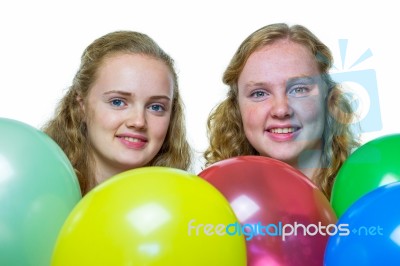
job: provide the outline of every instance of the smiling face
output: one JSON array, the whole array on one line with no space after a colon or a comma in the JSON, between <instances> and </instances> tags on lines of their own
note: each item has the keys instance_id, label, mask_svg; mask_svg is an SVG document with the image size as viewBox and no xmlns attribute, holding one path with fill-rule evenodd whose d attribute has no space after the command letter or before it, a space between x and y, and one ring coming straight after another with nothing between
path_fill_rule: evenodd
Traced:
<instances>
[{"instance_id":1,"label":"smiling face","mask_svg":"<svg viewBox=\"0 0 400 266\"><path fill-rule=\"evenodd\" d=\"M122 53L107 56L96 73L97 77L91 87L86 101L79 100L86 117L86 121L89 140L93 148L96 169L95 173L97 182L101 182L118 173L130 169L145 166L155 157L163 143L167 133L171 115L173 95L173 79L169 68L161 61L145 55Z\"/></svg>"},{"instance_id":2,"label":"smiling face","mask_svg":"<svg viewBox=\"0 0 400 266\"><path fill-rule=\"evenodd\" d=\"M312 165L318 164L320 156L320 148L324 125L325 110L324 105L326 94L325 90L321 88L320 74L318 70L318 66L312 53L303 45L286 40L279 40L271 44L265 46L250 55L238 80L238 100L245 134L249 142L261 155L279 159L297 167L300 162Z\"/></svg>"}]
</instances>

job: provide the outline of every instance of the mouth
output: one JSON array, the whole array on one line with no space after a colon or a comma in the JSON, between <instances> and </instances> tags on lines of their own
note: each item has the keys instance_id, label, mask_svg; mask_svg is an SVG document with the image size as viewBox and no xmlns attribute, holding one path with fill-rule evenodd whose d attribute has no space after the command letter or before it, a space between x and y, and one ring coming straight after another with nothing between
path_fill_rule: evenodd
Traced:
<instances>
[{"instance_id":1,"label":"mouth","mask_svg":"<svg viewBox=\"0 0 400 266\"><path fill-rule=\"evenodd\" d=\"M299 130L301 128L297 127L286 127L282 128L273 128L266 130L269 132L275 134L287 134L295 132Z\"/></svg>"},{"instance_id":2,"label":"mouth","mask_svg":"<svg viewBox=\"0 0 400 266\"><path fill-rule=\"evenodd\" d=\"M148 143L148 139L146 137L138 135L133 135L135 136L129 135L119 135L121 136L117 136L117 137L124 146L129 149L140 150L144 149Z\"/></svg>"},{"instance_id":3,"label":"mouth","mask_svg":"<svg viewBox=\"0 0 400 266\"><path fill-rule=\"evenodd\" d=\"M130 137L120 137L120 138L125 140L126 141L134 143L143 142L147 142L146 140L138 138Z\"/></svg>"}]
</instances>

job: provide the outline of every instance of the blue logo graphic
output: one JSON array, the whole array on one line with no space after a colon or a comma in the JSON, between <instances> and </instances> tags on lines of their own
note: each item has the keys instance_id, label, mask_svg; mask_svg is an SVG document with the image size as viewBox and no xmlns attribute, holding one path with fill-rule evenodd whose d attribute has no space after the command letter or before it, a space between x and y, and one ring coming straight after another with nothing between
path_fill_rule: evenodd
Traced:
<instances>
[{"instance_id":1,"label":"blue logo graphic","mask_svg":"<svg viewBox=\"0 0 400 266\"><path fill-rule=\"evenodd\" d=\"M369 58L373 55L371 50L367 49L351 66L344 71L345 68L348 39L340 39L339 42L340 54L342 63L341 68L341 72L334 73L330 73L333 80L340 84L356 115L356 119L352 124L354 132L358 134L368 132L380 131L382 127L379 99L376 75L375 70L371 69L352 71L351 69ZM340 69L335 66L336 71Z\"/></svg>"}]
</instances>

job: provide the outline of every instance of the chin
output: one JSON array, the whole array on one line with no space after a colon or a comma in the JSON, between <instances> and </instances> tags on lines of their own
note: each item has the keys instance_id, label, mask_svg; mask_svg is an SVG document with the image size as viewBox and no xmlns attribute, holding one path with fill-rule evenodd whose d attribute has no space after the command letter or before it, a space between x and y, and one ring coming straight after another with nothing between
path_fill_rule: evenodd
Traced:
<instances>
[{"instance_id":1,"label":"chin","mask_svg":"<svg viewBox=\"0 0 400 266\"><path fill-rule=\"evenodd\" d=\"M120 162L121 168L121 169L125 169L123 170L125 171L138 168L145 166L146 166L146 163L145 162L141 162L137 161L139 162Z\"/></svg>"},{"instance_id":2,"label":"chin","mask_svg":"<svg viewBox=\"0 0 400 266\"><path fill-rule=\"evenodd\" d=\"M295 156L280 154L267 154L269 155L264 155L262 156L273 158L277 160L281 161L290 165L293 166L297 165L297 157Z\"/></svg>"}]
</instances>

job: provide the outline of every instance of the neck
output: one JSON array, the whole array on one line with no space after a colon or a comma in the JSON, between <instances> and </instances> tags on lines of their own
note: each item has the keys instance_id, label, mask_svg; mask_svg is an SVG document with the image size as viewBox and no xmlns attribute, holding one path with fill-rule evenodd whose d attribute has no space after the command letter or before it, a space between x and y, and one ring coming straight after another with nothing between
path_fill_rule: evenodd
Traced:
<instances>
[{"instance_id":1,"label":"neck","mask_svg":"<svg viewBox=\"0 0 400 266\"><path fill-rule=\"evenodd\" d=\"M97 162L96 161L95 168L95 172L94 170L95 177L95 181L96 185L97 185L109 179L114 176L123 171L122 169L112 168L114 167L108 167L107 165Z\"/></svg>"},{"instance_id":2,"label":"neck","mask_svg":"<svg viewBox=\"0 0 400 266\"><path fill-rule=\"evenodd\" d=\"M314 181L314 177L316 173L320 170L321 166L321 157L322 153L320 149L315 149L317 150L309 150L302 152L298 158L297 162L294 166L310 179L312 181Z\"/></svg>"}]
</instances>

